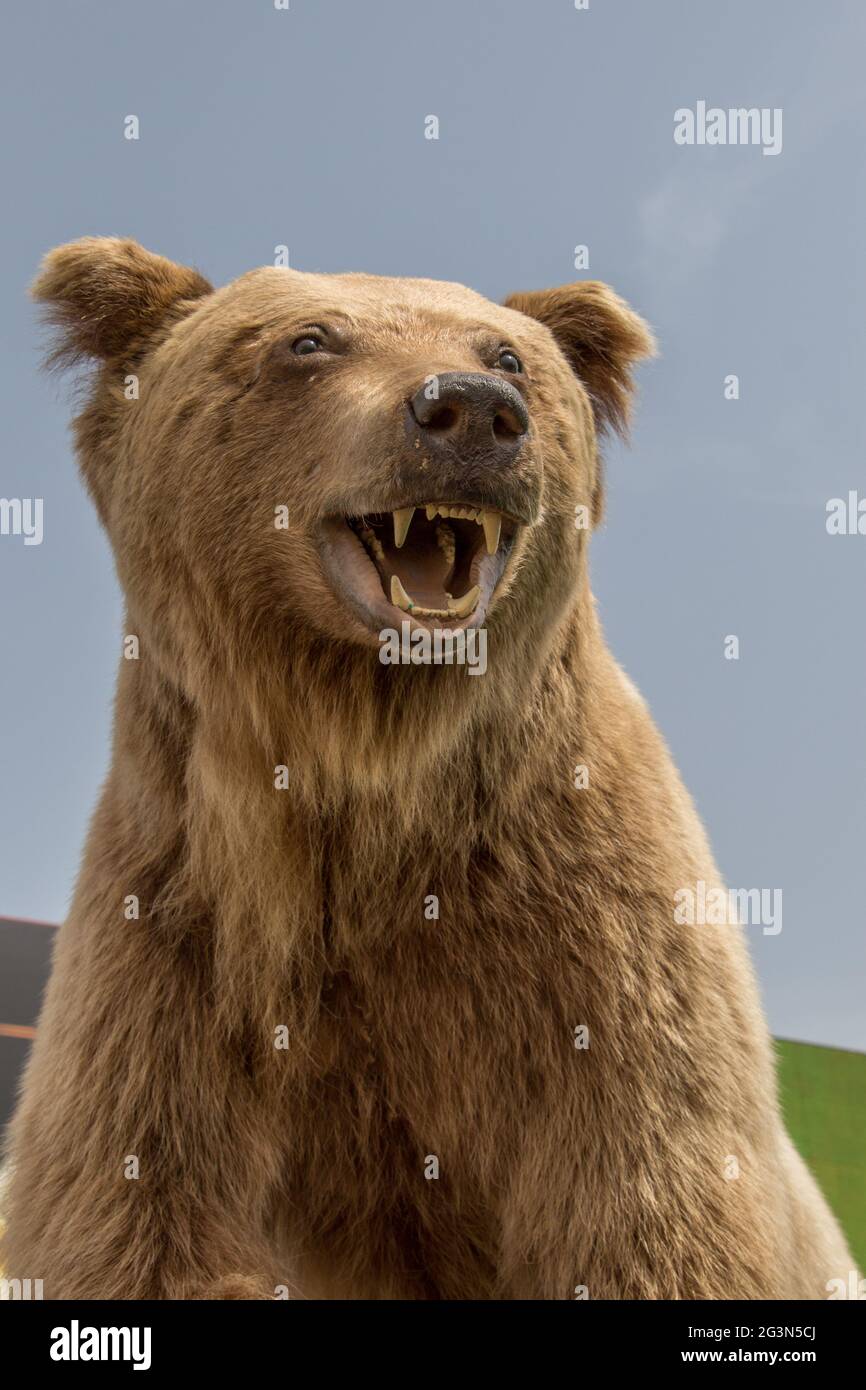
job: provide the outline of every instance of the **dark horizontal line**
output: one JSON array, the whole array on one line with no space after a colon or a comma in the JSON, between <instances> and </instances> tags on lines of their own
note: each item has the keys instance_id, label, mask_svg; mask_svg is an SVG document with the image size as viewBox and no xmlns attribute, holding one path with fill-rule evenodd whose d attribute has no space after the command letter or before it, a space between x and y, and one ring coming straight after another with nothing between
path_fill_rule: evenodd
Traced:
<instances>
[{"instance_id":1,"label":"dark horizontal line","mask_svg":"<svg viewBox=\"0 0 866 1390\"><path fill-rule=\"evenodd\" d=\"M59 924L36 919L24 918L0 914L0 926L5 925L26 925L57 929Z\"/></svg>"}]
</instances>

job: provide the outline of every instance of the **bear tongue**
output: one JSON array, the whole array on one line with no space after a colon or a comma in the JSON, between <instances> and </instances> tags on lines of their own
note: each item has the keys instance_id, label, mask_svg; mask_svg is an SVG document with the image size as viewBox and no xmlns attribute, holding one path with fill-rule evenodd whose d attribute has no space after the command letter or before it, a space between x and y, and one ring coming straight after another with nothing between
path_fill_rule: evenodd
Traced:
<instances>
[{"instance_id":1,"label":"bear tongue","mask_svg":"<svg viewBox=\"0 0 866 1390\"><path fill-rule=\"evenodd\" d=\"M386 596L393 601L393 578L398 580L404 596L416 606L437 611L447 611L452 602L448 587L454 567L455 548L452 534L449 548L448 537L441 534L447 528L437 527L416 527L410 540L398 549L387 533L365 533L364 540L379 573Z\"/></svg>"}]
</instances>

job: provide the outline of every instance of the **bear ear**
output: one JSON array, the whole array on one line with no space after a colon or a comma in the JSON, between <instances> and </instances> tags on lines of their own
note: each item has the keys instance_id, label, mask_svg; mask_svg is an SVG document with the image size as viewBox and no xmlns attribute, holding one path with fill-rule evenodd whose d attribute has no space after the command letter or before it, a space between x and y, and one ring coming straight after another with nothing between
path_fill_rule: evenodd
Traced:
<instances>
[{"instance_id":1,"label":"bear ear","mask_svg":"<svg viewBox=\"0 0 866 1390\"><path fill-rule=\"evenodd\" d=\"M46 320L57 332L57 342L48 363L66 365L86 356L107 361L134 357L160 327L179 318L192 306L188 303L212 292L212 285L196 271L149 252L133 240L107 237L89 237L63 245L47 254L30 292L43 307Z\"/></svg>"},{"instance_id":2,"label":"bear ear","mask_svg":"<svg viewBox=\"0 0 866 1390\"><path fill-rule=\"evenodd\" d=\"M623 435L627 432L634 383L630 367L635 361L654 355L655 341L649 326L608 286L598 281L582 281L547 290L514 293L505 300L505 305L540 321L550 329L574 371L584 384L591 399L598 432L612 429Z\"/></svg>"}]
</instances>

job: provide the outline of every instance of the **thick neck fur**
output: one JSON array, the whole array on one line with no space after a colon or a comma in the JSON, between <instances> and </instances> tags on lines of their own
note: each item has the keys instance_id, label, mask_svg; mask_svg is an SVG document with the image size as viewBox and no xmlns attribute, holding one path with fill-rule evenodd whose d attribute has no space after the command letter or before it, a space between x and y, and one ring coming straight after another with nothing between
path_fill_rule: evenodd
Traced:
<instances>
[{"instance_id":1,"label":"thick neck fur","mask_svg":"<svg viewBox=\"0 0 866 1390\"><path fill-rule=\"evenodd\" d=\"M260 989L292 972L332 968L394 932L401 911L422 922L426 897L436 894L444 912L462 902L481 906L484 857L495 844L498 858L514 853L515 864L499 863L502 880L521 876L521 862L539 839L552 812L551 784L567 798L575 764L598 739L591 729L594 694L610 667L588 594L549 641L543 662L530 641L499 670L493 645L490 671L475 678L464 668L382 667L375 651L347 654L318 644L297 645L288 670L248 670L230 687L215 687L199 707L186 700L148 661L122 662L117 699L114 762L101 814L110 814L123 893L136 893L159 929L186 934L197 929L213 940L218 1002L231 1010L255 1008ZM275 788L276 768L287 768L287 788ZM553 841L561 834L553 823L546 829Z\"/></svg>"}]
</instances>

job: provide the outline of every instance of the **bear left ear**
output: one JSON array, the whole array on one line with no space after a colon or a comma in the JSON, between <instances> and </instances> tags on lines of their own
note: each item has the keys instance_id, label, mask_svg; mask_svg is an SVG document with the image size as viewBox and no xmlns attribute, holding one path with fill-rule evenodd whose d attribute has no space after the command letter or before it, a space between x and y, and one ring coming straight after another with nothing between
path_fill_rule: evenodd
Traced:
<instances>
[{"instance_id":1,"label":"bear left ear","mask_svg":"<svg viewBox=\"0 0 866 1390\"><path fill-rule=\"evenodd\" d=\"M148 251L133 240L108 237L88 237L56 248L45 257L30 293L44 306L46 319L57 331L56 346L48 361L63 364L87 357L109 361L129 360L146 347L155 333L184 315L198 299L213 292L210 283L196 271Z\"/></svg>"},{"instance_id":2,"label":"bear left ear","mask_svg":"<svg viewBox=\"0 0 866 1390\"><path fill-rule=\"evenodd\" d=\"M550 329L574 371L584 384L591 399L597 429L600 433L612 429L622 435L627 432L633 388L632 363L655 354L655 341L649 326L608 286L598 281L582 281L547 290L514 293L505 300L505 305L540 321Z\"/></svg>"}]
</instances>

